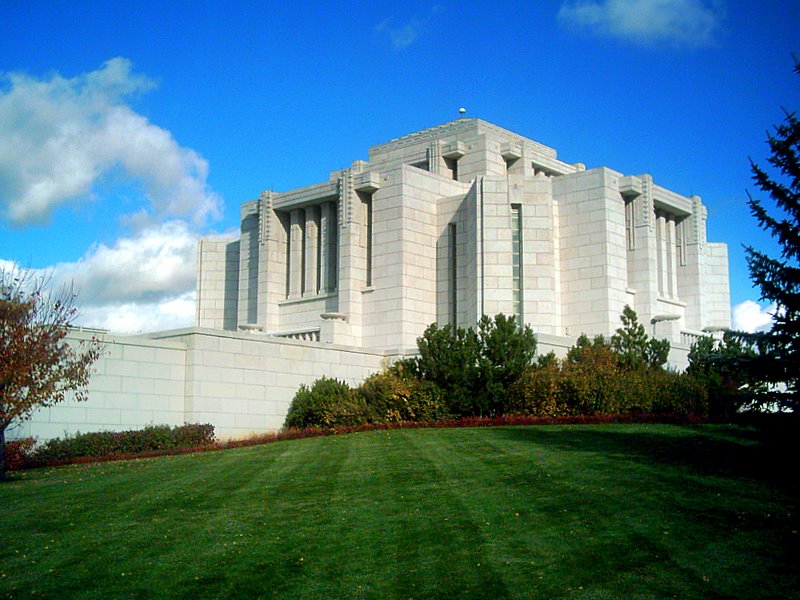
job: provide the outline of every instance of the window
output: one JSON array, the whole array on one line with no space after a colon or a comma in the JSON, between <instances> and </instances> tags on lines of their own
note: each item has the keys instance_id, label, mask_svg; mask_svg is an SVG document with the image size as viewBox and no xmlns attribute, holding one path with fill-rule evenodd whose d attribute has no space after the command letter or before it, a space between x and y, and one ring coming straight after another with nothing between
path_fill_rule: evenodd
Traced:
<instances>
[{"instance_id":1,"label":"window","mask_svg":"<svg viewBox=\"0 0 800 600\"><path fill-rule=\"evenodd\" d=\"M328 277L330 289L334 291L338 289L338 209L336 202L329 204L331 216L329 222L329 250Z\"/></svg>"},{"instance_id":2,"label":"window","mask_svg":"<svg viewBox=\"0 0 800 600\"><path fill-rule=\"evenodd\" d=\"M366 212L366 286L372 286L373 258L373 209L372 196L368 195L364 200Z\"/></svg>"},{"instance_id":3,"label":"window","mask_svg":"<svg viewBox=\"0 0 800 600\"><path fill-rule=\"evenodd\" d=\"M518 325L522 326L523 320L522 267L522 253L523 249L522 238L522 216L521 205L511 205L512 247L512 280L513 312L516 317Z\"/></svg>"},{"instance_id":4,"label":"window","mask_svg":"<svg viewBox=\"0 0 800 600\"><path fill-rule=\"evenodd\" d=\"M457 284L458 280L457 269L457 229L455 223L449 223L449 262L448 266L449 292L449 296L448 300L449 306L450 322L453 327L456 327L458 322L457 315L458 308L457 301Z\"/></svg>"},{"instance_id":5,"label":"window","mask_svg":"<svg viewBox=\"0 0 800 600\"><path fill-rule=\"evenodd\" d=\"M635 213L635 207L634 200L633 199L625 201L625 219L626 241L628 250L636 250Z\"/></svg>"}]
</instances>

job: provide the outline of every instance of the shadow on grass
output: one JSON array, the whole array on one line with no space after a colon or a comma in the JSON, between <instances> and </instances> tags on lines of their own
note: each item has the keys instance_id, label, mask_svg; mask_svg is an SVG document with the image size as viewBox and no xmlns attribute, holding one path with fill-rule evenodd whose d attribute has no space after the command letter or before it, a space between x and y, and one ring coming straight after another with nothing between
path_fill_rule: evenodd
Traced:
<instances>
[{"instance_id":1,"label":"shadow on grass","mask_svg":"<svg viewBox=\"0 0 800 600\"><path fill-rule=\"evenodd\" d=\"M627 460L683 468L704 476L720 476L758 480L778 487L796 497L800 489L797 478L789 473L788 465L793 464L798 452L796 429L777 430L773 428L716 425L692 425L664 428L655 425L652 432L642 432L640 426L628 432L624 425L612 430L589 425L578 428L520 427L503 428L498 434L513 440L553 447L567 452L594 453L623 457Z\"/></svg>"}]
</instances>

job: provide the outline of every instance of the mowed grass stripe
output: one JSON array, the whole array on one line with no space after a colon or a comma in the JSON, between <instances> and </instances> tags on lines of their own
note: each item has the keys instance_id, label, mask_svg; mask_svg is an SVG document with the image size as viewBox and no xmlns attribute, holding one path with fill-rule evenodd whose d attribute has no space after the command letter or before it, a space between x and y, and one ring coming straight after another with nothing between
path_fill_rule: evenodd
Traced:
<instances>
[{"instance_id":1,"label":"mowed grass stripe","mask_svg":"<svg viewBox=\"0 0 800 600\"><path fill-rule=\"evenodd\" d=\"M0 597L192 598L281 597L295 598L610 597L797 597L797 491L775 468L786 452L758 430L734 427L615 426L611 425L440 430L397 430L293 441L228 451L24 472L17 481L0 486Z\"/></svg>"}]
</instances>

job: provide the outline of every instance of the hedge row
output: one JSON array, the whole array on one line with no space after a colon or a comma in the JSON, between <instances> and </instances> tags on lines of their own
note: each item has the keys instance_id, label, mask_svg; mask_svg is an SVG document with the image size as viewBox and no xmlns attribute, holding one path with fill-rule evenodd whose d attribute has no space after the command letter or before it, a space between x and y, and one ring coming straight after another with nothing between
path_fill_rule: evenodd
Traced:
<instances>
[{"instance_id":1,"label":"hedge row","mask_svg":"<svg viewBox=\"0 0 800 600\"><path fill-rule=\"evenodd\" d=\"M551 354L534 360L536 341L529 327L519 328L512 317L481 318L477 330L431 325L418 340L419 356L402 360L353 389L344 382L326 377L299 389L289 410L285 424L287 428L355 426L368 423L431 421L463 417L498 417L506 415L549 417L635 414L708 415L708 394L706 386L689 375L663 369L669 347L665 341L649 339L633 311L626 306L622 326L609 341L598 335L593 341L582 335L563 361Z\"/></svg>"},{"instance_id":2,"label":"hedge row","mask_svg":"<svg viewBox=\"0 0 800 600\"><path fill-rule=\"evenodd\" d=\"M340 380L323 377L309 386L302 385L293 400L286 418L285 427L301 429L311 427L323 428L370 423L429 422L450 416L437 385L405 375L402 366L396 366L371 376L355 389Z\"/></svg>"},{"instance_id":3,"label":"hedge row","mask_svg":"<svg viewBox=\"0 0 800 600\"><path fill-rule=\"evenodd\" d=\"M20 468L26 464L52 464L87 457L101 457L140 454L206 446L215 443L214 426L210 424L186 424L173 427L162 425L147 426L143 429L118 432L96 432L51 439L38 447L34 448L35 441L30 438L9 442L6 446L6 463L9 470Z\"/></svg>"},{"instance_id":4,"label":"hedge row","mask_svg":"<svg viewBox=\"0 0 800 600\"><path fill-rule=\"evenodd\" d=\"M512 386L509 392L510 413L540 416L643 414L704 415L708 412L707 392L703 385L689 375L661 369L647 368L625 369L609 349L592 349L592 360L558 361L527 370Z\"/></svg>"}]
</instances>

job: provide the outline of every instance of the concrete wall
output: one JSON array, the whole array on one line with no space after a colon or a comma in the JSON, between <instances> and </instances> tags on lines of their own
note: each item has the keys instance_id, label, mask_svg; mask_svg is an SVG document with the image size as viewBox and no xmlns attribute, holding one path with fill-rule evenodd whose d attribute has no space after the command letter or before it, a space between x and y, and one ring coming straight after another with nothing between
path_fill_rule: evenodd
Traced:
<instances>
[{"instance_id":1,"label":"concrete wall","mask_svg":"<svg viewBox=\"0 0 800 600\"><path fill-rule=\"evenodd\" d=\"M293 397L302 384L309 384L323 376L334 377L355 386L396 358L397 354L367 351L357 348L232 332L213 331L196 328L135 337L105 336L106 347L90 383L88 400L80 403L70 399L56 406L39 410L31 419L7 431L7 439L34 436L41 441L80 432L139 429L149 425L195 423L212 423L219 439L240 438L253 434L276 431L281 428ZM538 334L538 353L545 354L552 351L562 358L577 338ZM684 369L689 347L673 344L669 364ZM71 343L78 344L90 338L91 332L75 331L70 334Z\"/></svg>"},{"instance_id":2,"label":"concrete wall","mask_svg":"<svg viewBox=\"0 0 800 600\"><path fill-rule=\"evenodd\" d=\"M8 433L10 437L36 436L41 440L88 431L137 429L149 424L179 425L185 422L185 397L186 349L179 341L153 340L138 336L134 337L103 336L106 343L103 355L95 365L95 371L90 381L88 401L80 403L70 399L53 407L39 410L31 419ZM71 343L78 344L92 337L92 333L75 330L69 336Z\"/></svg>"},{"instance_id":3,"label":"concrete wall","mask_svg":"<svg viewBox=\"0 0 800 600\"><path fill-rule=\"evenodd\" d=\"M282 427L291 400L301 384L308 384L325 375L356 384L381 368L385 354L329 344L313 343L240 333L195 329L187 329L144 336L126 337L105 336L106 347L90 381L88 401L80 403L70 399L54 407L38 410L30 420L7 432L9 439L34 435L41 440L89 431L138 429L150 424L213 423L218 438L225 439L278 430ZM76 345L92 336L89 332L73 331L69 338Z\"/></svg>"}]
</instances>

